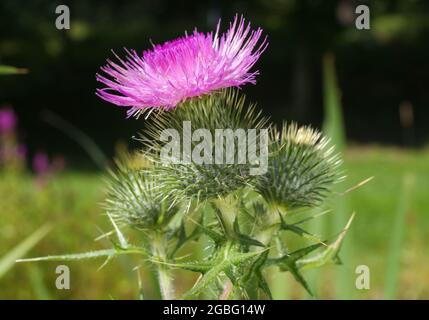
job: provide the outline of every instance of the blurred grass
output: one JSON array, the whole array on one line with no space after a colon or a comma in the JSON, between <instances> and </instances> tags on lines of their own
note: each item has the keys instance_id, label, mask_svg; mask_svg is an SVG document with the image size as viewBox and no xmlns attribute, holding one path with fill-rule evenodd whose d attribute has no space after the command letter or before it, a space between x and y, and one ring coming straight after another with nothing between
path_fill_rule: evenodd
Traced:
<instances>
[{"instance_id":1,"label":"blurred grass","mask_svg":"<svg viewBox=\"0 0 429 320\"><path fill-rule=\"evenodd\" d=\"M24 68L18 68L11 66L4 65L0 65L0 75L9 75L20 74L24 74L28 72L28 70Z\"/></svg>"},{"instance_id":2,"label":"blurred grass","mask_svg":"<svg viewBox=\"0 0 429 320\"><path fill-rule=\"evenodd\" d=\"M372 273L371 286L378 289L369 291L369 296L372 292L376 298L383 298L383 292L385 288L386 272L398 261L398 277L394 289L397 293L396 298L429 298L429 278L427 265L429 261L426 244L429 239L429 200L427 196L427 191L429 187L429 155L427 150L408 152L393 149L361 148L350 150L347 154L349 181L357 181L359 177L374 175L374 181L347 195L351 209L357 212L357 218L353 227L353 242L357 249L354 255L354 265L364 264L369 266ZM415 176L412 192L403 199L403 179L405 175ZM399 232L403 234L398 236L402 238L401 245L394 246L398 258L387 260L391 250L392 242ZM397 214L406 217L403 223L395 223L398 219ZM359 292L358 297L366 296L365 292ZM369 165L359 165L362 162ZM401 201L409 204L402 205Z\"/></svg>"},{"instance_id":3,"label":"blurred grass","mask_svg":"<svg viewBox=\"0 0 429 320\"><path fill-rule=\"evenodd\" d=\"M384 293L389 251L397 213L398 201L401 197L403 176L408 173L415 176L414 186L409 196L403 228L404 232L398 258L401 267L395 285L396 299L429 298L429 257L426 253L429 236L429 198L426 193L429 188L429 149L414 151L369 146L365 147L349 147L345 154L348 178L345 187L355 185L364 177L375 176L374 181L346 195L349 209L358 213L353 224L353 246L352 259L341 266L327 266L320 270L319 298L341 298L341 293L336 292L337 283L340 279L353 289L356 277L355 267L362 264L369 266L371 273L371 290L353 290L353 298L384 298ZM93 242L100 233L99 229L110 230L107 217L103 215L100 206L104 193L101 175L81 172L70 172L52 177L44 186L37 185L30 175L12 175L0 171L0 243L0 256L3 256L44 223L49 222L54 228L27 256L37 256L50 254L71 253L104 248L110 246L109 241ZM138 293L137 275L131 271L131 260L122 259L113 261L101 270L97 271L103 260L67 263L71 271L71 291L60 291L55 288L55 268L57 264L52 262L16 265L0 279L0 298L7 299L44 298L107 299L136 298ZM142 270L142 282L145 298L156 297L154 282L146 270ZM287 285L290 298L306 298L305 292L287 275L282 281ZM191 286L194 277L192 273L182 272L175 277L179 288ZM335 271L342 267L346 275L337 279Z\"/></svg>"},{"instance_id":4,"label":"blurred grass","mask_svg":"<svg viewBox=\"0 0 429 320\"><path fill-rule=\"evenodd\" d=\"M43 185L34 181L30 175L19 175L0 172L0 192L1 196L0 205L1 218L0 227L0 240L2 244L0 251L0 257L5 254L18 243L39 226L47 222L53 227L49 235L26 256L35 256L56 253L78 252L96 248L102 248L110 245L107 240L103 243L94 242L94 238L100 234L98 228L110 230L99 208L103 193L100 176L96 175L73 172L53 177ZM59 291L55 289L55 268L57 263L18 265L4 275L0 282L0 298L18 298L22 299L39 297L70 298L96 298L123 297L130 298L134 297L135 287L134 279L130 279L122 263L113 263L107 266L104 271L95 272L103 261L91 261L87 263L68 263L71 270L71 281L72 291ZM38 276L35 268L40 268ZM42 277L42 281L34 277Z\"/></svg>"},{"instance_id":5,"label":"blurred grass","mask_svg":"<svg viewBox=\"0 0 429 320\"><path fill-rule=\"evenodd\" d=\"M335 147L337 152L343 152L346 146L346 138L345 127L343 117L343 110L341 102L341 94L336 74L335 63L335 58L333 54L328 53L323 56L323 80L324 102L324 116L323 131L326 136L330 138L332 143ZM344 227L351 213L347 202L347 198L343 196L337 196L329 208L333 211L324 226L319 226L317 231L324 230L326 234L335 234ZM335 293L335 297L341 299L351 299L353 295L352 283L348 282L349 274L345 268L339 268L336 270ZM352 258L353 250L352 229L349 229L343 243L340 252L340 258L345 263L349 262ZM334 185L334 191L340 193L345 190L343 184ZM343 167L347 169L347 163L345 160ZM369 177L361 177L362 180ZM317 278L317 272L315 278Z\"/></svg>"},{"instance_id":6,"label":"blurred grass","mask_svg":"<svg viewBox=\"0 0 429 320\"><path fill-rule=\"evenodd\" d=\"M414 175L407 174L403 177L401 193L398 199L398 203L394 220L393 229L389 245L389 250L386 274L386 279L384 297L386 299L394 299L397 292L397 285L401 262L401 254L405 229L405 221L414 180Z\"/></svg>"},{"instance_id":7,"label":"blurred grass","mask_svg":"<svg viewBox=\"0 0 429 320\"><path fill-rule=\"evenodd\" d=\"M12 268L16 260L22 258L29 251L47 234L50 228L47 224L38 229L20 243L9 252L5 256L0 258L0 278L10 269Z\"/></svg>"}]
</instances>

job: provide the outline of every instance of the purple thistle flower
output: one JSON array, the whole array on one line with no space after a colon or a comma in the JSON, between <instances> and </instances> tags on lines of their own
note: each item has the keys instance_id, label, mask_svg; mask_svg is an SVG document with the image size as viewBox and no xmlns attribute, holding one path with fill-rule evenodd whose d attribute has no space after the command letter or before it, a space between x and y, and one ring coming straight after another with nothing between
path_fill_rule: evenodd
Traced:
<instances>
[{"instance_id":1,"label":"purple thistle flower","mask_svg":"<svg viewBox=\"0 0 429 320\"><path fill-rule=\"evenodd\" d=\"M216 31L205 34L196 30L190 35L159 45L154 45L152 50L144 51L140 57L135 50L126 50L127 56L124 61L115 54L120 63L107 60L108 64L100 69L108 76L96 74L96 79L107 87L97 90L96 94L103 99L116 105L131 107L129 114L149 108L160 108L171 109L185 99L209 93L214 90L230 87L239 87L247 83L255 84L255 77L259 72L250 70L268 45L266 38L258 45L259 40L262 34L262 29L252 30L250 24L245 25L245 18L236 16L228 31L219 37L220 20Z\"/></svg>"},{"instance_id":2,"label":"purple thistle flower","mask_svg":"<svg viewBox=\"0 0 429 320\"><path fill-rule=\"evenodd\" d=\"M0 134L8 133L12 132L15 128L17 122L17 118L15 113L11 107L7 105L4 108L0 109Z\"/></svg>"}]
</instances>

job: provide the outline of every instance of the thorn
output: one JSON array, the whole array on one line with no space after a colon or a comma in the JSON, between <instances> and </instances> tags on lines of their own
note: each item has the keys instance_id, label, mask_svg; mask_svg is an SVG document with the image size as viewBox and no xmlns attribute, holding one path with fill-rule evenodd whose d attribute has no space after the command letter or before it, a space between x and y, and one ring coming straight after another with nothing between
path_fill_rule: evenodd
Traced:
<instances>
[{"instance_id":1,"label":"thorn","mask_svg":"<svg viewBox=\"0 0 429 320\"><path fill-rule=\"evenodd\" d=\"M337 193L340 195L344 195L361 187L366 184L372 180L373 180L374 176L372 176L360 182L356 185L350 188L343 192Z\"/></svg>"}]
</instances>

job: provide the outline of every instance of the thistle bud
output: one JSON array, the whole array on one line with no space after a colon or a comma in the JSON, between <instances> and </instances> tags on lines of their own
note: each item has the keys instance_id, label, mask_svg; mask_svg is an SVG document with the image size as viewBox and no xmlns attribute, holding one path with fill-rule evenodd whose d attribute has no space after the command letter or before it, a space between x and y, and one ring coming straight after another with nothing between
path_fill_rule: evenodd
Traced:
<instances>
[{"instance_id":1,"label":"thistle bud","mask_svg":"<svg viewBox=\"0 0 429 320\"><path fill-rule=\"evenodd\" d=\"M298 128L296 124L293 123L289 125L284 124L281 131L273 130L270 143L270 153L267 173L258 178L255 185L256 189L264 198L271 205L283 208L306 207L314 207L322 202L332 185L340 180L339 171L339 167L341 160L337 154L334 154L334 150L333 146L329 146L329 139L321 135L318 131L306 126Z\"/></svg>"},{"instance_id":2,"label":"thistle bud","mask_svg":"<svg viewBox=\"0 0 429 320\"><path fill-rule=\"evenodd\" d=\"M164 190L176 197L206 199L226 195L246 185L252 179L251 170L254 166L253 158L249 156L251 143L255 154L259 154L259 146L257 142L261 131L267 124L267 120L251 106L246 105L244 96L233 90L223 90L212 94L185 101L173 110L158 114L149 125L148 131L152 140L149 143L150 150L154 150L153 158L160 163L159 170ZM176 150L175 155L169 158L174 160L166 163L160 155L169 145L169 150ZM160 139L161 133L166 129L174 132L179 141L174 142L174 136L169 136L173 139ZM251 136L248 129L253 129Z\"/></svg>"},{"instance_id":3,"label":"thistle bud","mask_svg":"<svg viewBox=\"0 0 429 320\"><path fill-rule=\"evenodd\" d=\"M155 173L144 170L131 170L129 171L121 171L118 173L112 173L108 186L108 195L105 204L105 208L114 219L121 223L127 224L137 229L150 229L161 227L166 225L178 210L178 207L169 201L163 201L163 195L157 182Z\"/></svg>"}]
</instances>

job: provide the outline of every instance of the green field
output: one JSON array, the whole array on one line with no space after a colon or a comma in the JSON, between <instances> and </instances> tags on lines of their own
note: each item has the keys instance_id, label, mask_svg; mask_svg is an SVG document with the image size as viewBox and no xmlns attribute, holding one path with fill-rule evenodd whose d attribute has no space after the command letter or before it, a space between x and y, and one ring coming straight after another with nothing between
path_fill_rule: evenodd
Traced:
<instances>
[{"instance_id":1,"label":"green field","mask_svg":"<svg viewBox=\"0 0 429 320\"><path fill-rule=\"evenodd\" d=\"M408 299L429 299L429 258L427 246L429 239L429 150L411 151L377 147L352 147L345 154L345 164L347 179L341 187L345 190L372 176L373 180L345 195L348 209L343 214L348 217L354 210L357 214L347 239L348 250L342 266L326 266L310 277L310 285L317 286L318 298L383 298L386 287L386 277L397 281L393 289L393 297ZM26 255L31 256L78 252L96 249L107 248L111 245L107 239L95 240L102 233L110 230L107 217L103 215L100 204L104 196L102 174L65 171L67 172L52 177L42 185L36 183L31 175L0 172L0 257L6 255L12 248L39 227L47 223L52 226L51 232ZM138 290L136 272L132 270L133 262L124 257L113 261L102 269L98 270L103 261L99 260L66 263L71 269L71 289L62 291L56 289L55 284L57 263L45 262L14 265L0 280L0 299L56 299L63 298L86 299L113 299L136 298ZM304 291L287 276L280 279L275 297L306 298ZM367 265L371 272L371 290L354 290L356 265ZM156 298L155 282L149 270L144 270L142 279L145 298ZM178 288L190 286L194 275L181 272L176 278ZM395 228L395 219L401 202L405 212L404 222ZM397 277L389 264L395 264L394 254L389 260L392 250L399 253L399 271ZM403 203L403 177L408 181L410 198ZM353 287L348 292L334 291L340 281L346 282L344 287ZM402 241L392 239L400 231L405 233ZM331 231L325 228L323 233L334 233L340 230ZM336 276L340 268L343 275L340 279ZM282 293L283 288L287 295Z\"/></svg>"}]
</instances>

